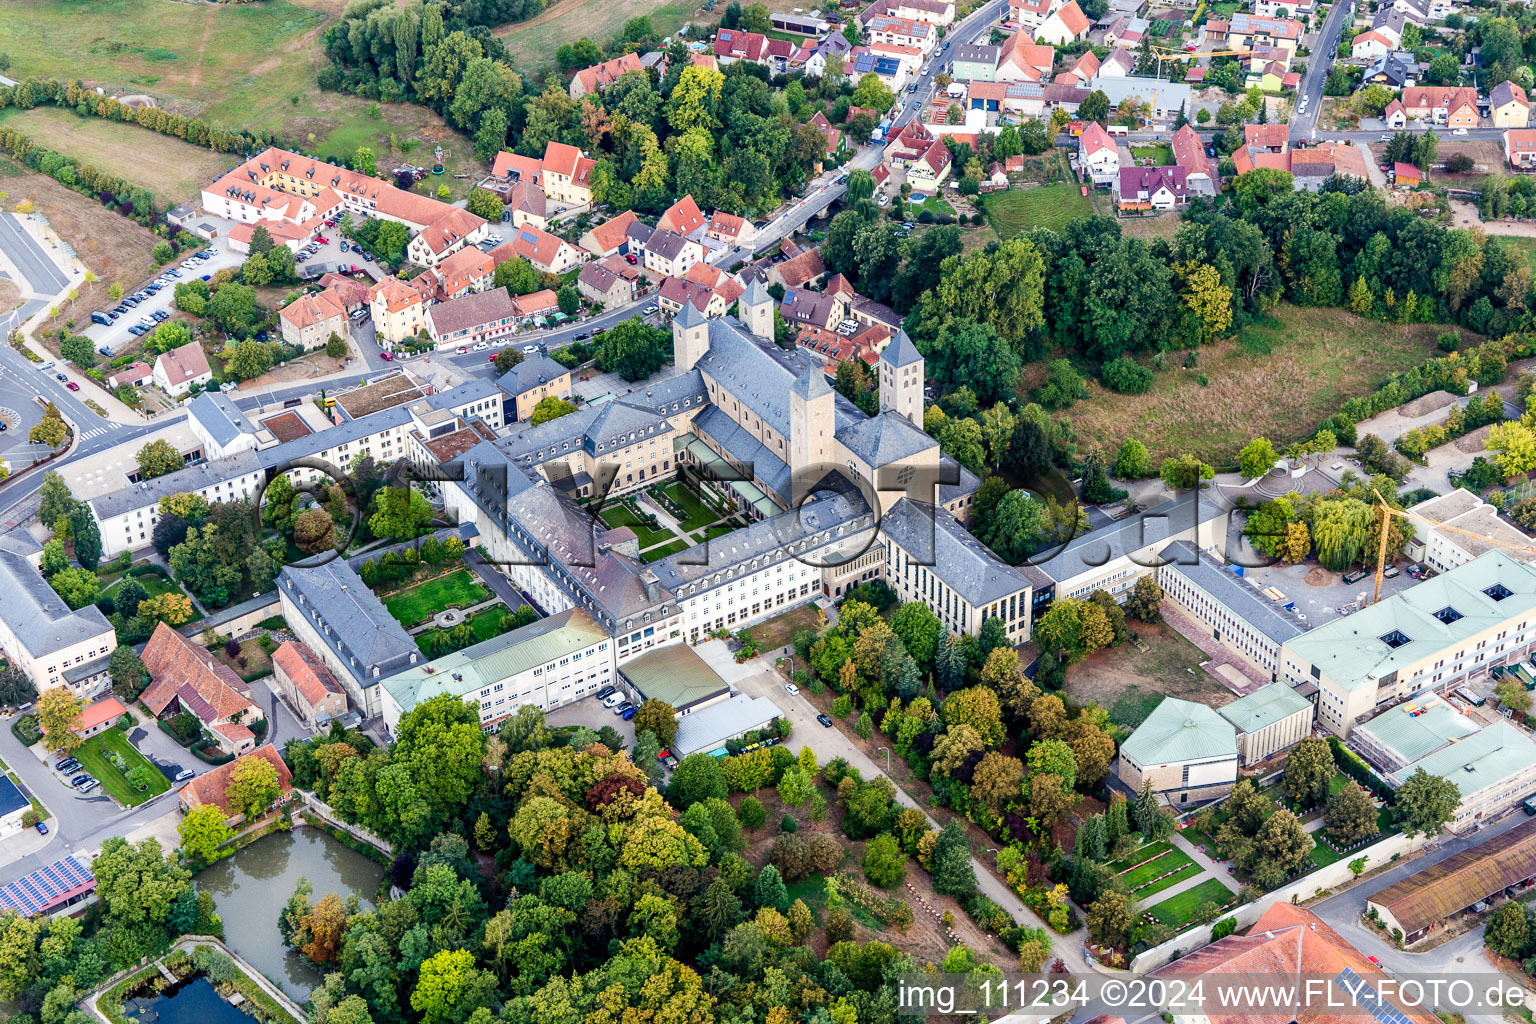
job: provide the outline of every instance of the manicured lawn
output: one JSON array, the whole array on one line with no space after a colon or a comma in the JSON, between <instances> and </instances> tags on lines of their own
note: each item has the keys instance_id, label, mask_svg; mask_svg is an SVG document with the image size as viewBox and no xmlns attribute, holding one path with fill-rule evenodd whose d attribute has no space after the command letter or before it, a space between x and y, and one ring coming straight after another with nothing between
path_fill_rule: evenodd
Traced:
<instances>
[{"instance_id":1,"label":"manicured lawn","mask_svg":"<svg viewBox=\"0 0 1536 1024\"><path fill-rule=\"evenodd\" d=\"M1122 871L1134 865L1172 849L1171 843L1164 841L1159 841L1141 846L1125 859L1111 862L1109 866L1117 872Z\"/></svg>"},{"instance_id":2,"label":"manicured lawn","mask_svg":"<svg viewBox=\"0 0 1536 1024\"><path fill-rule=\"evenodd\" d=\"M1170 146L1166 144L1155 144L1157 145L1135 146L1131 147L1132 156L1139 160L1144 159L1149 159L1153 162L1153 166L1168 166L1173 164L1174 160L1173 154Z\"/></svg>"},{"instance_id":3,"label":"manicured lawn","mask_svg":"<svg viewBox=\"0 0 1536 1024\"><path fill-rule=\"evenodd\" d=\"M1179 850L1173 850L1120 876L1127 886L1132 889L1154 878L1194 862L1188 855Z\"/></svg>"},{"instance_id":4,"label":"manicured lawn","mask_svg":"<svg viewBox=\"0 0 1536 1024\"><path fill-rule=\"evenodd\" d=\"M222 645L213 650L215 657L243 679L248 681L271 674L272 668L270 657L262 646L259 635L241 641L239 654L231 659Z\"/></svg>"},{"instance_id":5,"label":"manicured lawn","mask_svg":"<svg viewBox=\"0 0 1536 1024\"><path fill-rule=\"evenodd\" d=\"M705 531L690 533L690 539L697 543L707 540L712 540L735 531L738 527L721 524L719 525L711 526Z\"/></svg>"},{"instance_id":6,"label":"manicured lawn","mask_svg":"<svg viewBox=\"0 0 1536 1024\"><path fill-rule=\"evenodd\" d=\"M506 608L499 606L485 609L472 615L468 620L468 624L479 642L499 635L500 631L498 627L501 619L509 614Z\"/></svg>"},{"instance_id":7,"label":"manicured lawn","mask_svg":"<svg viewBox=\"0 0 1536 1024\"><path fill-rule=\"evenodd\" d=\"M1070 416L1081 439L1117 446L1133 435L1146 445L1155 465L1166 456L1188 452L1221 466L1250 438L1263 435L1280 447L1308 435L1349 398L1370 393L1389 375L1415 367L1434 351L1436 335L1448 328L1431 324L1395 325L1359 318L1340 309L1305 309L1282 303L1266 321L1245 328L1238 338L1199 348L1197 367L1182 369L1180 360L1169 360L1170 368L1157 372L1152 389L1141 395L1113 395L1090 378L1089 398L1072 406Z\"/></svg>"},{"instance_id":8,"label":"manicured lawn","mask_svg":"<svg viewBox=\"0 0 1536 1024\"><path fill-rule=\"evenodd\" d=\"M642 551L639 555L644 562L652 562L690 547L690 542L686 540L675 540L668 543Z\"/></svg>"},{"instance_id":9,"label":"manicured lawn","mask_svg":"<svg viewBox=\"0 0 1536 1024\"><path fill-rule=\"evenodd\" d=\"M705 504L692 489L680 484L674 483L663 489L668 498L682 506L687 513L687 518L680 524L685 531L696 531L721 519L722 515Z\"/></svg>"},{"instance_id":10,"label":"manicured lawn","mask_svg":"<svg viewBox=\"0 0 1536 1024\"><path fill-rule=\"evenodd\" d=\"M1082 195L1078 183L1065 182L1032 189L1011 189L982 196L980 202L992 228L999 238L1006 240L1036 227L1046 227L1060 231L1071 221L1092 215L1094 211L1089 198Z\"/></svg>"},{"instance_id":11,"label":"manicured lawn","mask_svg":"<svg viewBox=\"0 0 1536 1024\"><path fill-rule=\"evenodd\" d=\"M468 607L488 599L490 595L484 586L475 580L470 571L462 569L408 588L383 600L386 609L407 629L430 620L432 616L450 608Z\"/></svg>"},{"instance_id":12,"label":"manicured lawn","mask_svg":"<svg viewBox=\"0 0 1536 1024\"><path fill-rule=\"evenodd\" d=\"M1208 900L1221 907L1236 898L1234 892L1217 879L1211 878L1201 884L1145 909L1163 924L1178 929L1188 926L1195 911Z\"/></svg>"},{"instance_id":13,"label":"manicured lawn","mask_svg":"<svg viewBox=\"0 0 1536 1024\"><path fill-rule=\"evenodd\" d=\"M1318 833L1314 833L1314 847L1310 855L1311 861L1319 868L1336 862L1344 858L1344 854L1337 853L1321 839Z\"/></svg>"},{"instance_id":14,"label":"manicured lawn","mask_svg":"<svg viewBox=\"0 0 1536 1024\"><path fill-rule=\"evenodd\" d=\"M1132 893L1132 898L1142 902L1146 901L1156 894L1197 876L1205 870L1198 864L1191 861L1175 873L1152 883L1148 884Z\"/></svg>"},{"instance_id":15,"label":"manicured lawn","mask_svg":"<svg viewBox=\"0 0 1536 1024\"><path fill-rule=\"evenodd\" d=\"M164 774L132 747L124 733L115 728L87 739L74 753L86 772L99 781L103 789L114 799L126 806L136 806L169 789L170 785ZM117 753L129 770L140 766L145 767L149 785L145 791L136 791L108 757L108 753Z\"/></svg>"},{"instance_id":16,"label":"manicured lawn","mask_svg":"<svg viewBox=\"0 0 1536 1024\"><path fill-rule=\"evenodd\" d=\"M611 504L602 510L599 517L611 528L629 527L635 534L640 548L644 549L662 542L675 539L675 535L668 529L653 529L641 522L634 512L623 504Z\"/></svg>"},{"instance_id":17,"label":"manicured lawn","mask_svg":"<svg viewBox=\"0 0 1536 1024\"><path fill-rule=\"evenodd\" d=\"M125 580L134 579L142 586L148 597L152 599L164 593L185 593L175 582L163 576L152 574L146 574L138 576L129 576L124 574L102 592L102 596L109 596L115 599ZM192 616L188 621L193 623L205 618L194 603L192 610ZM134 611L120 609L130 616Z\"/></svg>"}]
</instances>

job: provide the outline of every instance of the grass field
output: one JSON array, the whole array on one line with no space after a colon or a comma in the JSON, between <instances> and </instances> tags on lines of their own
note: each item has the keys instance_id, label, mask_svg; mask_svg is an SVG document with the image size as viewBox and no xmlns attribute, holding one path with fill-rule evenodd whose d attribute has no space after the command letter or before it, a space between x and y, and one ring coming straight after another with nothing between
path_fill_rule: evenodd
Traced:
<instances>
[{"instance_id":1,"label":"grass field","mask_svg":"<svg viewBox=\"0 0 1536 1024\"><path fill-rule=\"evenodd\" d=\"M1115 448L1132 435L1146 444L1155 466L1164 457L1188 451L1220 466L1233 462L1238 448L1253 436L1265 436L1278 446L1309 436L1323 419L1335 412L1346 399L1373 391L1385 377L1417 365L1433 352L1436 335L1447 328L1428 324L1401 326L1362 319L1337 309L1313 309L1282 305L1268 322L1246 328L1238 338L1197 350L1198 367L1159 371L1152 389L1143 395L1116 395L1089 380L1090 398L1071 407L1072 423L1082 440L1095 440Z\"/></svg>"},{"instance_id":2,"label":"grass field","mask_svg":"<svg viewBox=\"0 0 1536 1024\"><path fill-rule=\"evenodd\" d=\"M153 574L134 577L122 576L102 591L102 595L116 598L121 589L124 580L130 578L137 580L144 589L149 598L154 598L164 593L184 593L178 585L165 577ZM188 622L198 622L204 617L194 604L192 617ZM130 615L134 612L130 611L125 614Z\"/></svg>"},{"instance_id":3,"label":"grass field","mask_svg":"<svg viewBox=\"0 0 1536 1024\"><path fill-rule=\"evenodd\" d=\"M237 156L211 152L169 136L157 134L134 124L82 117L60 108L42 107L26 110L0 111L0 123L21 130L38 143L151 190L163 203L189 203L197 198L201 187L238 162Z\"/></svg>"},{"instance_id":4,"label":"grass field","mask_svg":"<svg viewBox=\"0 0 1536 1024\"><path fill-rule=\"evenodd\" d=\"M999 238L1007 239L1036 227L1047 227L1059 231L1070 221L1093 215L1094 209L1089 198L1082 195L1076 183L1059 183L1032 189L1011 189L981 196L981 205L990 225Z\"/></svg>"},{"instance_id":5,"label":"grass field","mask_svg":"<svg viewBox=\"0 0 1536 1024\"><path fill-rule=\"evenodd\" d=\"M1510 236L1494 236L1502 245L1523 255L1532 268L1536 270L1536 237Z\"/></svg>"},{"instance_id":6,"label":"grass field","mask_svg":"<svg viewBox=\"0 0 1536 1024\"><path fill-rule=\"evenodd\" d=\"M280 0L248 4L198 4L164 0L40 0L32 3L0 5L0 35L13 62L9 77L81 78L113 95L150 94L166 107L229 128L271 128L304 140L307 148L324 157L348 156L360 145L372 145L381 169L407 158L419 163L440 143L445 147L445 174L431 182L447 184L457 197L466 194L472 181L452 179L452 172L482 170L468 141L423 107L377 104L361 98L317 90L314 76L324 60L318 35L338 6L328 0L316 0L317 10ZM399 142L417 141L421 146L411 156L390 146L392 133Z\"/></svg>"},{"instance_id":7,"label":"grass field","mask_svg":"<svg viewBox=\"0 0 1536 1024\"><path fill-rule=\"evenodd\" d=\"M1153 161L1153 166L1168 166L1173 164L1174 160L1173 154L1170 146L1166 144L1157 144L1153 145L1135 146L1130 148L1134 158L1141 159L1149 159Z\"/></svg>"},{"instance_id":8,"label":"grass field","mask_svg":"<svg viewBox=\"0 0 1536 1024\"><path fill-rule=\"evenodd\" d=\"M694 17L697 7L686 0L677 0L659 5L647 0L552 0L540 14L527 21L515 23L497 29L516 67L527 74L553 64L554 53L561 43L574 40L584 36L602 44L618 34L627 20L640 15L649 15L653 26L662 35L674 33L690 20L715 22L723 9L712 16Z\"/></svg>"},{"instance_id":9,"label":"grass field","mask_svg":"<svg viewBox=\"0 0 1536 1024\"><path fill-rule=\"evenodd\" d=\"M1322 867L1337 862L1346 856L1335 851L1314 833L1314 847L1310 855L1311 862L1318 867Z\"/></svg>"},{"instance_id":10,"label":"grass field","mask_svg":"<svg viewBox=\"0 0 1536 1024\"><path fill-rule=\"evenodd\" d=\"M170 785L163 773L139 753L128 741L124 733L115 728L88 738L74 753L86 772L99 781L103 789L123 806L136 806L169 789ZM146 769L150 784L144 792L136 791L126 778L108 758L108 752L118 753L130 771L140 765Z\"/></svg>"},{"instance_id":11,"label":"grass field","mask_svg":"<svg viewBox=\"0 0 1536 1024\"><path fill-rule=\"evenodd\" d=\"M679 504L687 512L687 518L679 524L686 531L695 531L718 521L721 517L718 513L706 505L696 493L690 488L678 483L674 483L664 488L664 493L673 501Z\"/></svg>"},{"instance_id":12,"label":"grass field","mask_svg":"<svg viewBox=\"0 0 1536 1024\"><path fill-rule=\"evenodd\" d=\"M683 550L691 546L688 540L678 539L640 552L640 556L643 561L648 562L656 561L669 555Z\"/></svg>"},{"instance_id":13,"label":"grass field","mask_svg":"<svg viewBox=\"0 0 1536 1024\"><path fill-rule=\"evenodd\" d=\"M438 613L453 607L467 607L486 600L490 595L484 586L477 582L467 570L462 569L403 590L384 599L385 608L405 627L409 628L422 624Z\"/></svg>"},{"instance_id":14,"label":"grass field","mask_svg":"<svg viewBox=\"0 0 1536 1024\"><path fill-rule=\"evenodd\" d=\"M819 629L819 612L813 605L806 604L783 613L757 626L751 627L751 632L760 650L769 651L789 643L795 633L803 629Z\"/></svg>"},{"instance_id":15,"label":"grass field","mask_svg":"<svg viewBox=\"0 0 1536 1024\"><path fill-rule=\"evenodd\" d=\"M1098 652L1067 670L1066 691L1073 701L1085 705L1092 700L1107 708L1112 722L1131 728L1138 727L1165 696L1179 697L1218 707L1234 699L1232 692L1199 666L1207 659L1201 650L1167 626L1150 627L1138 624L1136 631L1151 649L1144 654L1127 645L1114 650Z\"/></svg>"},{"instance_id":16,"label":"grass field","mask_svg":"<svg viewBox=\"0 0 1536 1024\"><path fill-rule=\"evenodd\" d=\"M1175 873L1139 888L1131 894L1134 899L1145 902L1158 893L1200 875L1205 869L1193 861L1189 861L1185 866L1181 868Z\"/></svg>"},{"instance_id":17,"label":"grass field","mask_svg":"<svg viewBox=\"0 0 1536 1024\"><path fill-rule=\"evenodd\" d=\"M1170 871L1175 870L1193 862L1187 854L1175 849L1120 876L1127 886L1132 889Z\"/></svg>"},{"instance_id":18,"label":"grass field","mask_svg":"<svg viewBox=\"0 0 1536 1024\"><path fill-rule=\"evenodd\" d=\"M635 534L641 550L658 544L676 539L673 533L666 529L652 529L641 522L633 511L625 505L615 503L607 506L600 513L601 520L612 528L629 527Z\"/></svg>"},{"instance_id":19,"label":"grass field","mask_svg":"<svg viewBox=\"0 0 1536 1024\"><path fill-rule=\"evenodd\" d=\"M1212 878L1198 885L1145 909L1165 925L1179 930L1189 924L1195 911L1207 901L1222 906L1236 898L1234 892L1217 879Z\"/></svg>"}]
</instances>

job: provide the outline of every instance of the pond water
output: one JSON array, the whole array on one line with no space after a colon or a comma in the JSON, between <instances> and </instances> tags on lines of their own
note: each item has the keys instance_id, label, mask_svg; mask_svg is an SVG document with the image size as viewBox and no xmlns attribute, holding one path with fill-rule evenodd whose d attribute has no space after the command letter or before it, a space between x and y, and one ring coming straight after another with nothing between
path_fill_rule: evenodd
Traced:
<instances>
[{"instance_id":1,"label":"pond water","mask_svg":"<svg viewBox=\"0 0 1536 1024\"><path fill-rule=\"evenodd\" d=\"M204 977L200 975L171 986L158 995L124 1000L125 1016L142 1024L254 1024L252 1018L220 997L212 984Z\"/></svg>"},{"instance_id":2,"label":"pond water","mask_svg":"<svg viewBox=\"0 0 1536 1024\"><path fill-rule=\"evenodd\" d=\"M271 834L200 872L196 877L197 886L213 895L225 926L225 942L267 977L278 983L286 993L302 1003L321 982L322 972L307 959L283 946L278 920L300 877L308 879L315 900L332 891L344 897L355 893L369 906L386 869L316 828L300 826L291 831Z\"/></svg>"}]
</instances>

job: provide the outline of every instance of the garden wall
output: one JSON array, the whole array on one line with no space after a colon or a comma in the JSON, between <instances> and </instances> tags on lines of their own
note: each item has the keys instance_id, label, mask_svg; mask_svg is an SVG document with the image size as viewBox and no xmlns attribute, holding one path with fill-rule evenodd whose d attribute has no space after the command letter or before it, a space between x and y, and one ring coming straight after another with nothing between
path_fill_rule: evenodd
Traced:
<instances>
[{"instance_id":1,"label":"garden wall","mask_svg":"<svg viewBox=\"0 0 1536 1024\"><path fill-rule=\"evenodd\" d=\"M1396 855L1406 855L1423 847L1426 837L1407 838L1400 832L1356 852L1351 856L1315 870L1223 916L1236 918L1238 931L1250 927L1275 901L1300 902L1314 896L1318 891L1335 887L1354 879L1348 862L1362 856L1368 857L1367 870L1385 865ZM1148 949L1133 958L1130 969L1135 973L1149 972L1170 962L1176 950L1186 954L1211 942L1212 923L1192 928L1158 946Z\"/></svg>"}]
</instances>

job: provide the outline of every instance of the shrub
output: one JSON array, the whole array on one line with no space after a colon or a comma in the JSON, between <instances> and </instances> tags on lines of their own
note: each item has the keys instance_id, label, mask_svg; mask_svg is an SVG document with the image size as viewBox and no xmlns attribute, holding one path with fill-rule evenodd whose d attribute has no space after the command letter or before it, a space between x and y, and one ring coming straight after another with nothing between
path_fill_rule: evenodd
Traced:
<instances>
[{"instance_id":1,"label":"shrub","mask_svg":"<svg viewBox=\"0 0 1536 1024\"><path fill-rule=\"evenodd\" d=\"M1439 335L1437 339L1437 345L1440 350L1448 353L1457 351L1460 345L1460 338L1456 331L1448 331Z\"/></svg>"},{"instance_id":2,"label":"shrub","mask_svg":"<svg viewBox=\"0 0 1536 1024\"><path fill-rule=\"evenodd\" d=\"M1154 382L1154 375L1152 370L1141 365L1128 356L1121 356L1105 364L1101 370L1101 380L1105 387L1120 394L1141 394L1149 390Z\"/></svg>"},{"instance_id":3,"label":"shrub","mask_svg":"<svg viewBox=\"0 0 1536 1024\"><path fill-rule=\"evenodd\" d=\"M846 718L852 711L852 697L846 693L836 698L832 705L831 711L833 716L839 718Z\"/></svg>"},{"instance_id":4,"label":"shrub","mask_svg":"<svg viewBox=\"0 0 1536 1024\"><path fill-rule=\"evenodd\" d=\"M782 816L780 824L780 831L784 833L795 833L798 829L798 823L792 814L787 813Z\"/></svg>"}]
</instances>

